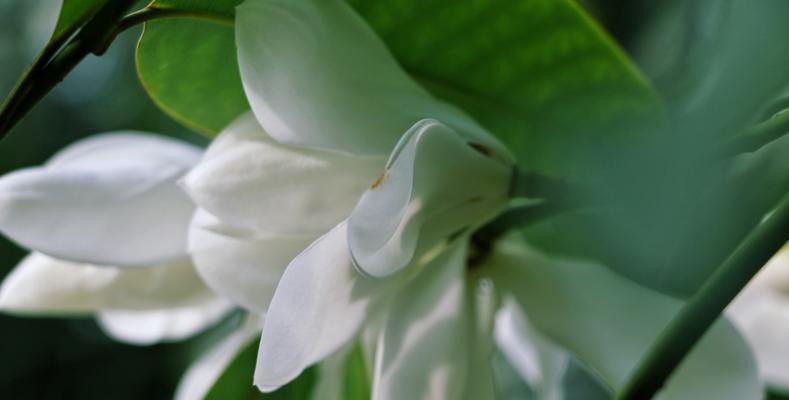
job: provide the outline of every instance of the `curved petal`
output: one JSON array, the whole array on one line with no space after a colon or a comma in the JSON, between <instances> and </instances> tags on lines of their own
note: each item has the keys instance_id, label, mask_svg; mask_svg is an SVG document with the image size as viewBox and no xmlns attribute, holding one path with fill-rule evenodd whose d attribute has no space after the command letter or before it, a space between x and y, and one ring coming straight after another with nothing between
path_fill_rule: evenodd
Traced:
<instances>
[{"instance_id":1,"label":"curved petal","mask_svg":"<svg viewBox=\"0 0 789 400\"><path fill-rule=\"evenodd\" d=\"M369 316L388 292L386 282L369 280L359 275L352 265L347 247L345 222L317 240L293 260L287 268L276 290L264 323L255 373L255 385L264 392L272 391L296 377L308 366L336 351L357 335L360 329Z\"/></svg>"},{"instance_id":2,"label":"curved petal","mask_svg":"<svg viewBox=\"0 0 789 400\"><path fill-rule=\"evenodd\" d=\"M470 371L481 366L474 365L472 355L477 354L474 309L465 281L465 264L468 247L467 240L458 240L442 253L423 267L421 272L392 301L379 342L373 388L373 399L379 400L398 399L477 399L492 398L493 391L491 386L488 393L481 393L473 384L481 376L470 376Z\"/></svg>"},{"instance_id":3,"label":"curved petal","mask_svg":"<svg viewBox=\"0 0 789 400\"><path fill-rule=\"evenodd\" d=\"M565 261L549 258L529 248L520 240L514 237L498 244L484 269L490 270L494 283L512 294L537 329L570 352L600 375L605 382L615 389L620 388L639 359L682 305L680 301L640 286L612 272L603 266L587 262ZM743 339L730 323L722 319L711 328L676 371L661 394L662 398L675 400L732 399L754 399L762 397L762 388L753 356Z\"/></svg>"},{"instance_id":4,"label":"curved petal","mask_svg":"<svg viewBox=\"0 0 789 400\"><path fill-rule=\"evenodd\" d=\"M195 362L189 367L179 383L174 396L175 400L203 400L227 367L244 348L249 345L259 336L261 323L257 317L249 314L241 327L228 335L206 352Z\"/></svg>"},{"instance_id":5,"label":"curved petal","mask_svg":"<svg viewBox=\"0 0 789 400\"><path fill-rule=\"evenodd\" d=\"M496 343L508 361L536 393L536 398L542 400L560 400L564 398L562 379L567 368L569 359L567 354L540 334L534 330L515 304L508 304L497 314L494 335Z\"/></svg>"},{"instance_id":6,"label":"curved petal","mask_svg":"<svg viewBox=\"0 0 789 400\"><path fill-rule=\"evenodd\" d=\"M376 277L388 276L395 273L410 263L418 255L461 230L479 225L496 214L507 204L512 168L508 163L496 158L482 148L471 145L446 126L434 120L422 120L406 132L392 153L383 176L362 196L348 221L349 243L354 262L366 273Z\"/></svg>"},{"instance_id":7,"label":"curved petal","mask_svg":"<svg viewBox=\"0 0 789 400\"><path fill-rule=\"evenodd\" d=\"M5 279L0 287L0 310L17 313L44 314L73 313L88 313L107 308L134 310L144 310L201 304L214 296L203 283L189 260L184 258L165 264L132 269L72 263L60 260L38 253L32 253L23 260Z\"/></svg>"},{"instance_id":8,"label":"curved petal","mask_svg":"<svg viewBox=\"0 0 789 400\"><path fill-rule=\"evenodd\" d=\"M774 256L770 261L728 308L728 315L741 331L755 352L759 367L768 384L789 394L789 333L789 247Z\"/></svg>"},{"instance_id":9,"label":"curved petal","mask_svg":"<svg viewBox=\"0 0 789 400\"><path fill-rule=\"evenodd\" d=\"M346 218L363 192L377 177L385 162L383 158L342 155L331 152L290 147L275 142L262 130L251 114L246 114L225 129L208 149L203 159L182 181L183 186L197 204L226 223L243 228L272 233L309 233L322 234Z\"/></svg>"},{"instance_id":10,"label":"curved petal","mask_svg":"<svg viewBox=\"0 0 789 400\"><path fill-rule=\"evenodd\" d=\"M0 231L23 246L61 259L104 265L146 265L184 256L187 228L193 209L192 203L174 182L199 159L200 150L192 145L150 135L131 133L118 133L94 137L69 146L44 166L15 171L0 178Z\"/></svg>"},{"instance_id":11,"label":"curved petal","mask_svg":"<svg viewBox=\"0 0 789 400\"><path fill-rule=\"evenodd\" d=\"M196 334L219 321L232 307L229 303L219 298L197 305L185 307L138 311L120 310L110 310L100 311L97 316L98 323L105 332L116 340L134 345L149 345L164 341L176 341L184 339Z\"/></svg>"},{"instance_id":12,"label":"curved petal","mask_svg":"<svg viewBox=\"0 0 789 400\"><path fill-rule=\"evenodd\" d=\"M262 234L241 230L237 230L225 225L203 210L198 210L191 226L189 240L189 252L200 276L211 289L226 298L252 311L265 312L268 308L280 279L290 261L316 239L318 235L288 235Z\"/></svg>"},{"instance_id":13,"label":"curved petal","mask_svg":"<svg viewBox=\"0 0 789 400\"><path fill-rule=\"evenodd\" d=\"M238 7L236 22L236 40L242 83L253 111L265 130L280 142L361 154L386 154L398 140L399 135L419 120L430 117L442 120L469 138L499 148L503 148L476 123L457 109L434 98L407 76L371 28L344 1L334 0L248 0Z\"/></svg>"}]
</instances>

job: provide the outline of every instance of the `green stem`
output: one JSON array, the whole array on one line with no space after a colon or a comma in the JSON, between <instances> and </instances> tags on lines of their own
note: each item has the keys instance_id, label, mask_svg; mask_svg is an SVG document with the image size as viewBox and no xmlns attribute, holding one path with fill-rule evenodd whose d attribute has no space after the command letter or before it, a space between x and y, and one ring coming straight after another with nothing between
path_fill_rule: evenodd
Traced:
<instances>
[{"instance_id":1,"label":"green stem","mask_svg":"<svg viewBox=\"0 0 789 400\"><path fill-rule=\"evenodd\" d=\"M475 232L473 236L473 240L478 243L493 243L496 239L512 229L527 226L541 221L569 210L571 208L567 205L556 202L541 202L536 204L531 204L514 207L507 210Z\"/></svg>"},{"instance_id":2,"label":"green stem","mask_svg":"<svg viewBox=\"0 0 789 400\"><path fill-rule=\"evenodd\" d=\"M479 244L485 245L492 244L496 239L510 230L536 223L564 212L600 203L591 194L591 190L585 190L580 185L572 184L562 179L554 178L536 172L524 171L514 168L509 194L511 198L524 198L537 200L537 202L514 207L507 210L475 232L472 239Z\"/></svg>"},{"instance_id":3,"label":"green stem","mask_svg":"<svg viewBox=\"0 0 789 400\"><path fill-rule=\"evenodd\" d=\"M0 115L5 114L13 114L20 105L27 97L31 86L38 78L41 72L47 64L51 61L53 57L63 46L66 42L80 27L90 19L90 13L86 17L80 18L79 22L63 30L57 34L52 36L50 40L36 58L32 65L28 68L12 90L9 95L0 107ZM1 139L3 134L0 134Z\"/></svg>"},{"instance_id":4,"label":"green stem","mask_svg":"<svg viewBox=\"0 0 789 400\"><path fill-rule=\"evenodd\" d=\"M147 7L129 14L122 19L119 24L119 30L123 31L139 24L158 19L183 17L210 20L214 22L232 25L234 21L233 16L228 16L209 13L192 10L178 9L162 9L151 7Z\"/></svg>"},{"instance_id":5,"label":"green stem","mask_svg":"<svg viewBox=\"0 0 789 400\"><path fill-rule=\"evenodd\" d=\"M523 171L516 167L513 171L509 194L511 198L550 199L565 199L588 193L576 184L572 184L562 179L552 177L535 172L529 171Z\"/></svg>"},{"instance_id":6,"label":"green stem","mask_svg":"<svg viewBox=\"0 0 789 400\"><path fill-rule=\"evenodd\" d=\"M723 156L731 156L743 153L756 151L765 145L773 141L778 139L789 132L789 110L785 110L762 122L752 127L744 133L735 137L723 146L722 153Z\"/></svg>"},{"instance_id":7,"label":"green stem","mask_svg":"<svg viewBox=\"0 0 789 400\"><path fill-rule=\"evenodd\" d=\"M126 11L135 4L136 0L113 0L104 5L82 28L73 39L55 54L58 47L51 46L46 49L12 92L0 111L0 140L4 137L29 111L83 59L90 53L99 55L103 54L118 32L118 23Z\"/></svg>"},{"instance_id":8,"label":"green stem","mask_svg":"<svg viewBox=\"0 0 789 400\"><path fill-rule=\"evenodd\" d=\"M726 260L689 300L661 334L639 363L622 390L616 398L620 400L640 400L653 398L687 354L722 313L725 308L769 259L789 240L789 194L787 194L770 217L751 232Z\"/></svg>"}]
</instances>

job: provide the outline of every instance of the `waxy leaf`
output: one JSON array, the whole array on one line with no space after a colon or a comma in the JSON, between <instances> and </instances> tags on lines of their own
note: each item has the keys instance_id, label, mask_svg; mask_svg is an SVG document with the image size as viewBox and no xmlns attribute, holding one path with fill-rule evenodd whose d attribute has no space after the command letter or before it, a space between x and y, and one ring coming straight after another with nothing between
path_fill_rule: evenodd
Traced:
<instances>
[{"instance_id":1,"label":"waxy leaf","mask_svg":"<svg viewBox=\"0 0 789 400\"><path fill-rule=\"evenodd\" d=\"M507 143L523 165L554 173L566 170L568 144L575 143L574 137L597 139L602 131L611 131L624 121L653 113L658 107L653 92L640 73L616 45L573 0L497 0L464 2L441 0L400 0L386 1L350 0L356 9L369 21L410 74L436 94L461 106Z\"/></svg>"},{"instance_id":2,"label":"waxy leaf","mask_svg":"<svg viewBox=\"0 0 789 400\"><path fill-rule=\"evenodd\" d=\"M552 139L574 136L595 137L598 130L605 130L621 121L654 112L657 103L651 89L635 68L611 40L574 2L567 0L504 0L465 2L441 0L351 0L351 4L381 36L407 71L428 89L464 108L509 144L520 158L532 166L557 167L561 141ZM149 28L161 23L159 29L146 29L137 53L141 80L149 93L164 110L189 126L211 136L247 108L240 83L235 78L238 73L232 30L219 24L195 21L191 27L178 27L180 18L147 23ZM214 2L202 0L160 0L153 3L154 8L180 11L199 17L214 13L213 23L230 13L237 0ZM168 30L181 30L178 35Z\"/></svg>"},{"instance_id":3,"label":"waxy leaf","mask_svg":"<svg viewBox=\"0 0 789 400\"><path fill-rule=\"evenodd\" d=\"M212 136L248 108L241 84L237 63L232 25L209 22L192 18L176 18L147 22L137 48L137 69L141 83L156 104L175 119L199 132Z\"/></svg>"},{"instance_id":4,"label":"waxy leaf","mask_svg":"<svg viewBox=\"0 0 789 400\"><path fill-rule=\"evenodd\" d=\"M137 48L137 67L140 80L153 101L164 111L178 121L199 132L211 137L248 108L242 89L236 60L233 25L235 8L243 0L155 0L146 7L171 18L147 22Z\"/></svg>"}]
</instances>

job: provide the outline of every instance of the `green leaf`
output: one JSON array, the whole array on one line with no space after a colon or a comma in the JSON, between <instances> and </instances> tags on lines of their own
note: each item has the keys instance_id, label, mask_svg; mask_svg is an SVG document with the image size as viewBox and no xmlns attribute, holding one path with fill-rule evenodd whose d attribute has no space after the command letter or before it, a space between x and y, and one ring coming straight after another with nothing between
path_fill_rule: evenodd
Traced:
<instances>
[{"instance_id":1,"label":"green leaf","mask_svg":"<svg viewBox=\"0 0 789 400\"><path fill-rule=\"evenodd\" d=\"M565 165L556 161L567 159L564 149L568 137L595 138L598 131L609 130L621 123L654 112L658 104L649 85L619 49L575 3L569 0L500 0L465 2L441 0L351 0L352 4L382 37L408 72L437 95L460 105L506 141L526 164L548 170L561 168ZM161 21L157 30L147 28L138 51L141 79L155 101L167 112L187 125L211 135L248 107L241 100L243 92L238 75L232 32L220 33L222 28L196 23L189 27L177 27L181 20ZM157 8L228 15L232 9L224 2L161 0L154 3ZM196 65L194 51L200 52L200 66ZM168 30L182 30L179 35ZM221 86L214 77L221 77Z\"/></svg>"},{"instance_id":2,"label":"green leaf","mask_svg":"<svg viewBox=\"0 0 789 400\"><path fill-rule=\"evenodd\" d=\"M351 0L352 5L371 23L406 69L433 92L463 107L507 142L523 164L549 171L558 167L556 160L567 160L564 139L574 135L592 137L624 120L653 112L657 105L653 92L639 72L600 28L575 2L567 0L501 0L462 2L441 0L401 0L387 1Z\"/></svg>"},{"instance_id":3,"label":"green leaf","mask_svg":"<svg viewBox=\"0 0 789 400\"><path fill-rule=\"evenodd\" d=\"M156 104L175 119L187 126L208 136L212 136L249 107L242 89L237 63L232 26L208 22L190 18L178 18L147 22L137 48L137 69L141 83Z\"/></svg>"},{"instance_id":4,"label":"green leaf","mask_svg":"<svg viewBox=\"0 0 789 400\"><path fill-rule=\"evenodd\" d=\"M249 108L242 88L236 60L234 34L232 25L235 8L243 0L155 0L146 8L163 16L182 17L147 22L136 51L138 75L142 84L153 101L170 116L187 126L211 138L231 121Z\"/></svg>"},{"instance_id":5,"label":"green leaf","mask_svg":"<svg viewBox=\"0 0 789 400\"><path fill-rule=\"evenodd\" d=\"M299 377L272 393L261 393L253 384L253 377L259 343L256 339L241 351L226 369L216 382L204 399L209 400L300 400L309 398L315 382L317 374L314 367L304 371Z\"/></svg>"}]
</instances>

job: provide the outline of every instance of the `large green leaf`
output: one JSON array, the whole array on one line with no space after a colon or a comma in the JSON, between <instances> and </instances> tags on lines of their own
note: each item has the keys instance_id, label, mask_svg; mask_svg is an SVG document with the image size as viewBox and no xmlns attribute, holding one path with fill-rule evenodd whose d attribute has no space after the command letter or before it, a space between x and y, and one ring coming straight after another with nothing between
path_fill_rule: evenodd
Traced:
<instances>
[{"instance_id":1,"label":"large green leaf","mask_svg":"<svg viewBox=\"0 0 789 400\"><path fill-rule=\"evenodd\" d=\"M564 137L591 138L599 130L608 130L617 123L654 111L656 101L649 86L620 50L576 4L569 0L499 0L464 2L445 0L352 0L351 4L366 18L387 43L403 66L431 91L462 106L508 142L522 159L530 165L549 168L555 167ZM247 108L239 81L232 32L219 24L193 22L187 26L179 20L162 20L148 24L138 50L140 76L149 93L164 110L186 124L210 136ZM155 7L182 11L186 14L206 14L229 15L236 0L217 2L194 0L161 0L154 3Z\"/></svg>"},{"instance_id":2,"label":"large green leaf","mask_svg":"<svg viewBox=\"0 0 789 400\"><path fill-rule=\"evenodd\" d=\"M242 88L236 58L232 26L208 22L190 18L151 21L146 24L137 48L137 64L138 74L143 86L156 104L175 119L200 132L211 136L220 130L248 107Z\"/></svg>"},{"instance_id":3,"label":"large green leaf","mask_svg":"<svg viewBox=\"0 0 789 400\"><path fill-rule=\"evenodd\" d=\"M788 81L789 47L772 45L765 38L789 36L789 26L782 17L789 14L789 3L781 0L748 1L736 0L725 22L726 35L721 37L717 50L709 55L716 61L705 73L708 77L685 103L689 104L658 136L660 140L645 143L646 151L619 154L604 160L609 169L591 184L615 207L602 207L566 215L530 228L527 232L531 242L551 251L596 258L620 273L644 285L678 296L690 296L702 284L789 189L789 140L778 140L748 155L725 160L715 153L717 146L758 117L763 106L778 94Z\"/></svg>"},{"instance_id":4,"label":"large green leaf","mask_svg":"<svg viewBox=\"0 0 789 400\"><path fill-rule=\"evenodd\" d=\"M185 125L210 137L214 135L248 107L242 88L236 60L233 26L234 9L242 0L157 0L148 5L149 9L163 11L163 15L168 15L180 17L147 22L137 48L137 65L139 78L153 101L168 114Z\"/></svg>"},{"instance_id":5,"label":"large green leaf","mask_svg":"<svg viewBox=\"0 0 789 400\"><path fill-rule=\"evenodd\" d=\"M649 85L614 43L573 0L498 0L461 2L448 0L396 0L386 1L350 0L356 8L371 23L406 69L429 89L463 107L507 142L523 164L556 173L568 159L568 146L586 138L597 138L602 130L612 130L624 121L651 113L656 109L656 101Z\"/></svg>"}]
</instances>

